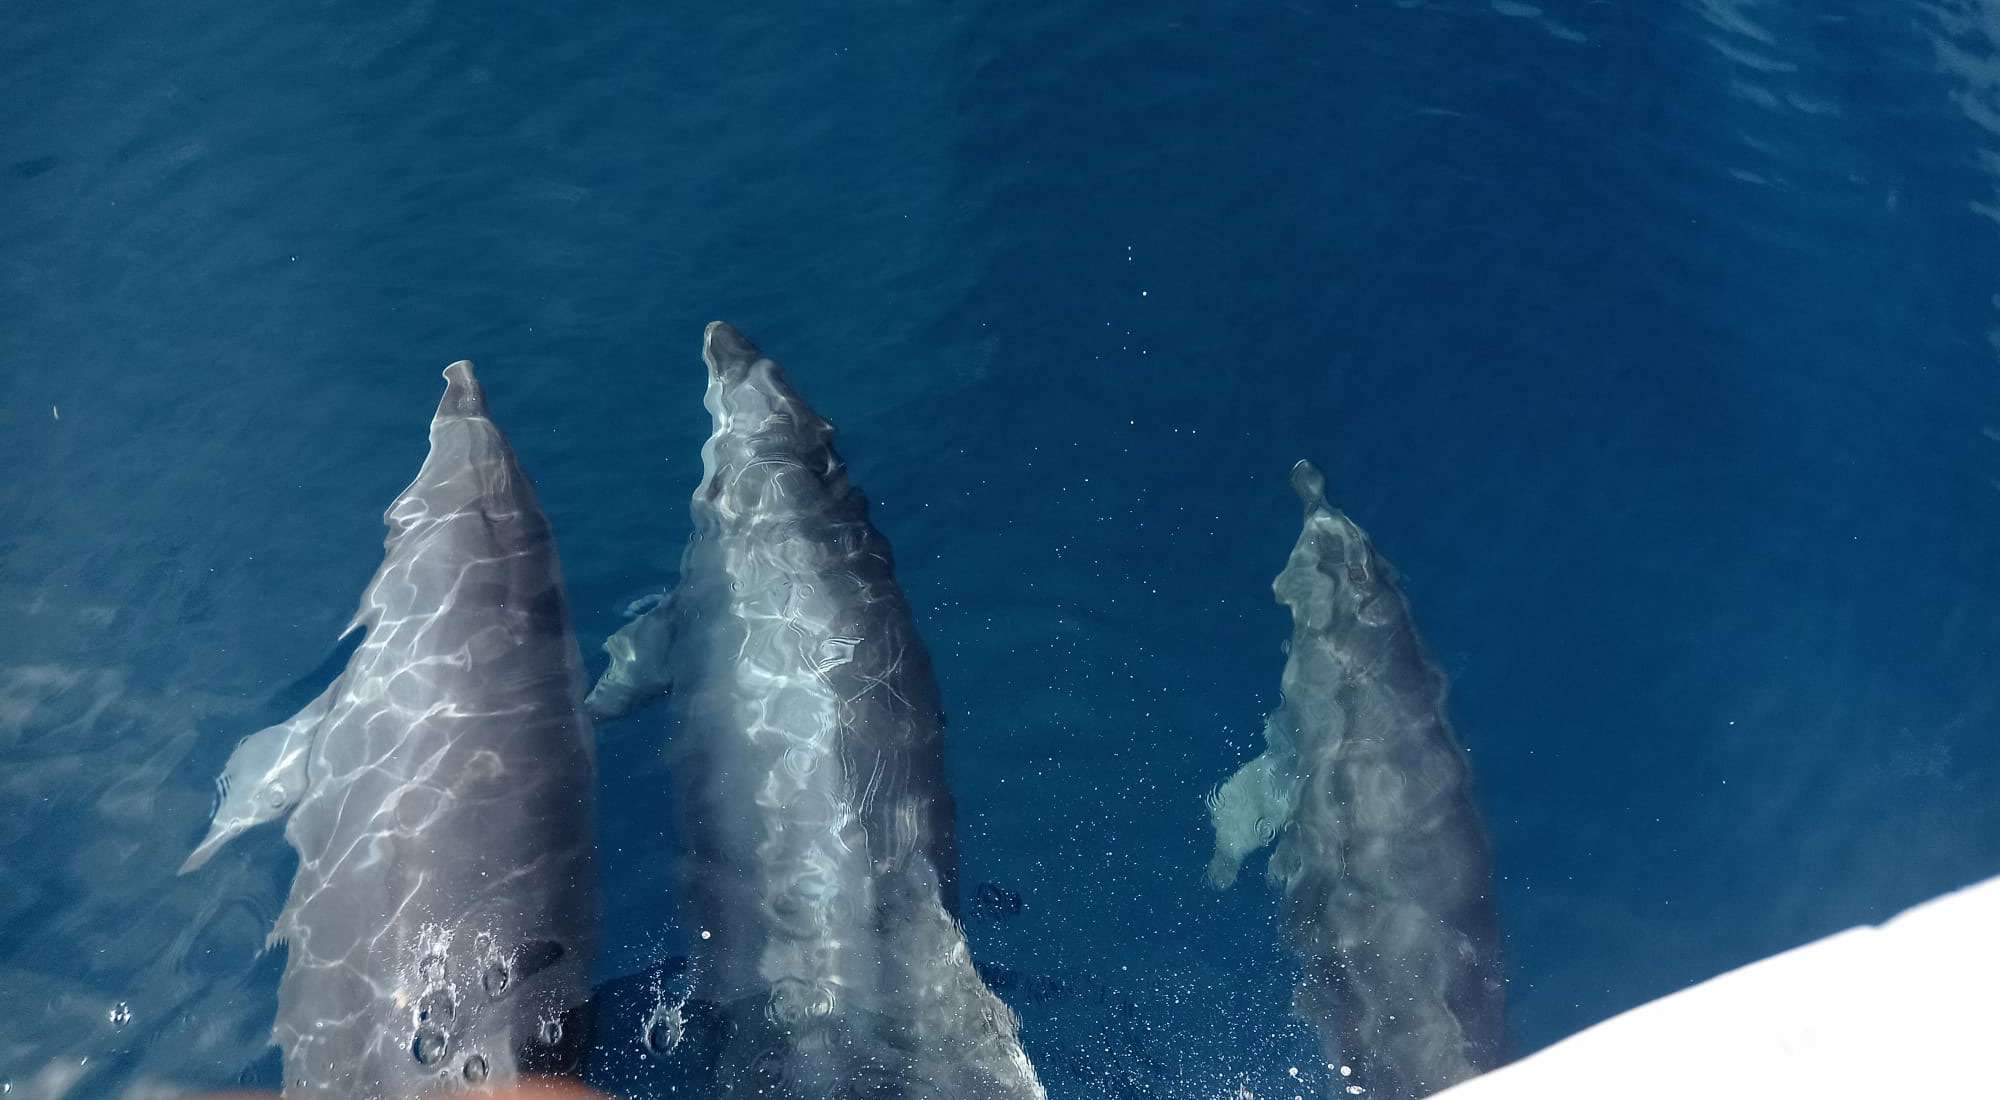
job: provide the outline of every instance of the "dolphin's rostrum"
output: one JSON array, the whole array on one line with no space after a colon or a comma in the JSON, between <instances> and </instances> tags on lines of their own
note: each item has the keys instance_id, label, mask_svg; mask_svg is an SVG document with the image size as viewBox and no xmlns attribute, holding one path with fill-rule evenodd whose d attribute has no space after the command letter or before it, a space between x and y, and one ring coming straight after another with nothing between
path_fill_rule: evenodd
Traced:
<instances>
[{"instance_id":1,"label":"dolphin's rostrum","mask_svg":"<svg viewBox=\"0 0 2000 1100\"><path fill-rule=\"evenodd\" d=\"M1015 1100L1043 1095L1016 1037L1015 1017L979 980L955 919L954 809L943 771L941 707L930 663L894 574L890 550L832 445L833 427L802 400L777 366L731 326L715 322L703 341L713 433L703 448L704 477L692 501L694 528L674 594L606 643L613 662L588 699L596 717L615 718L662 694L671 695L673 800L685 852L676 878L688 926L700 934L691 962L692 996L723 1022L713 1073L718 1094L745 1097L883 1097Z\"/></svg>"},{"instance_id":2,"label":"dolphin's rostrum","mask_svg":"<svg viewBox=\"0 0 2000 1100\"><path fill-rule=\"evenodd\" d=\"M386 553L350 627L366 631L341 676L297 716L245 738L227 764L212 829L181 870L197 869L235 834L290 812L285 835L300 857L292 891L271 938L289 944L273 1040L283 1049L286 1096L402 1100L440 1087L498 1085L526 1071L561 1071L573 1064L589 1030L583 1013L597 918L592 816L595 747L582 704L582 674L552 532L510 446L491 418L469 362L447 368L448 386L430 428L430 453L418 476L387 511Z\"/></svg>"},{"instance_id":3,"label":"dolphin's rostrum","mask_svg":"<svg viewBox=\"0 0 2000 1100\"><path fill-rule=\"evenodd\" d=\"M1282 682L1283 702L1265 723L1267 749L1208 797L1217 843L1207 872L1210 886L1227 887L1247 854L1276 839L1268 875L1281 890L1280 937L1305 965L1293 1008L1318 1030L1328 1062L1345 1070L1330 1077L1334 1094L1414 1100L1494 1067L1503 1059L1504 987L1487 837L1471 795L1467 762L1445 715L1445 679L1422 645L1390 567L1355 522L1326 504L1322 474L1300 461L1291 478L1305 511L1303 530L1273 592L1293 613L1293 632Z\"/></svg>"}]
</instances>

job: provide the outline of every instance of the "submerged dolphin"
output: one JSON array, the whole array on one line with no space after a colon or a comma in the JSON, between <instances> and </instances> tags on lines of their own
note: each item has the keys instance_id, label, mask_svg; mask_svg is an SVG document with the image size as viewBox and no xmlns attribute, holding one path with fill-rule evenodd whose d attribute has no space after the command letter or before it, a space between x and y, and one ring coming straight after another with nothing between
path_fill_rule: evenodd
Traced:
<instances>
[{"instance_id":1,"label":"submerged dolphin","mask_svg":"<svg viewBox=\"0 0 2000 1100\"><path fill-rule=\"evenodd\" d=\"M593 843L594 744L582 705L582 673L551 529L467 362L446 369L448 385L430 429L430 453L418 476L387 511L386 554L351 625L367 631L341 676L294 718L246 737L228 760L211 831L181 869L197 869L236 834L291 811L285 835L300 857L293 888L271 938L290 943L273 1039L283 1049L286 1096L400 1100L441 1086L503 1084L525 1071L562 1072L576 1061L589 1021L573 1011L585 1002L597 920Z\"/></svg>"},{"instance_id":2,"label":"submerged dolphin","mask_svg":"<svg viewBox=\"0 0 2000 1100\"><path fill-rule=\"evenodd\" d=\"M832 446L833 428L794 392L779 368L732 327L715 322L703 340L714 433L703 448L704 478L692 501L694 528L675 593L606 643L613 662L588 699L594 716L613 718L670 693L675 731L668 751L685 854L676 875L689 926L701 933L690 966L693 1002L722 1023L712 1073L721 1096L1039 1099L1044 1093L1016 1037L1016 1017L979 979L955 919L954 805L942 769L942 713L930 662L893 574L891 552Z\"/></svg>"},{"instance_id":3,"label":"submerged dolphin","mask_svg":"<svg viewBox=\"0 0 2000 1100\"><path fill-rule=\"evenodd\" d=\"M1336 1093L1400 1099L1424 1096L1499 1065L1505 1044L1504 984L1486 833L1470 793L1468 765L1445 715L1445 680L1421 643L1392 571L1357 524L1325 502L1323 476L1301 461L1290 478L1305 510L1304 528L1273 592L1293 612L1293 633L1282 681L1283 701L1266 723L1267 749L1208 797L1217 843L1207 874L1212 887L1227 887L1246 856L1276 838L1268 875L1284 891L1279 936L1305 965L1293 1008L1319 1031L1328 1064L1346 1067L1331 1083Z\"/></svg>"}]
</instances>

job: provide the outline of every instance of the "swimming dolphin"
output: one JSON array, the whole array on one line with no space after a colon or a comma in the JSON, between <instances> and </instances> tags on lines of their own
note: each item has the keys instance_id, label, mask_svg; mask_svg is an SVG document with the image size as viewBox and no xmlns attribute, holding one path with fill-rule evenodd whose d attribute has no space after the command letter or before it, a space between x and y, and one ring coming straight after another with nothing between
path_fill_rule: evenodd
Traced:
<instances>
[{"instance_id":1,"label":"swimming dolphin","mask_svg":"<svg viewBox=\"0 0 2000 1100\"><path fill-rule=\"evenodd\" d=\"M700 933L690 965L691 999L708 1005L727 1029L713 1067L717 1093L734 1097L892 1097L960 1100L1040 1098L1044 1092L1016 1037L1016 1017L978 978L956 920L954 810L942 762L942 712L931 665L894 576L891 551L832 445L833 427L802 400L778 367L731 326L709 324L703 342L713 434L703 448L704 477L691 502L694 530L673 595L606 643L613 662L588 699L595 715L611 719L667 693L676 729L668 752L685 855L676 875L689 926Z\"/></svg>"},{"instance_id":2,"label":"swimming dolphin","mask_svg":"<svg viewBox=\"0 0 2000 1100\"><path fill-rule=\"evenodd\" d=\"M502 1085L523 1072L560 1072L577 1062L588 1021L574 1011L586 1001L598 912L593 855L594 743L582 702L582 672L551 529L467 362L446 369L448 385L430 429L430 454L415 480L386 512L386 553L348 629L365 628L365 637L334 684L290 720L246 737L226 764L211 831L181 869L192 872L243 830L290 813L285 835L300 857L292 891L270 940L290 944L273 1039L283 1049L286 1096L400 1100L440 1087Z\"/></svg>"},{"instance_id":3,"label":"swimming dolphin","mask_svg":"<svg viewBox=\"0 0 2000 1100\"><path fill-rule=\"evenodd\" d=\"M1283 891L1279 937L1305 964L1293 1009L1317 1029L1328 1064L1345 1068L1329 1079L1333 1094L1415 1100L1500 1064L1505 1044L1504 983L1487 837L1470 791L1468 764L1445 715L1445 680L1415 630L1393 571L1355 522L1325 502L1323 475L1308 462L1298 463L1290 480L1306 511L1303 530L1273 592L1293 614L1293 633L1282 681L1283 702L1265 723L1267 749L1208 797L1217 842L1207 875L1210 886L1227 887L1247 854L1276 839L1268 875Z\"/></svg>"}]
</instances>

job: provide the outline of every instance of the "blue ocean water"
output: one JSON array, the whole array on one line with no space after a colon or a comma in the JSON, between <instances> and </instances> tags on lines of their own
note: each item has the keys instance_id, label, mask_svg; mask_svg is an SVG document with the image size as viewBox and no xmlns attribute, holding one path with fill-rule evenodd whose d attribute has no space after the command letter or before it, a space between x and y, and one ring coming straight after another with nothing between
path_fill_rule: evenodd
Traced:
<instances>
[{"instance_id":1,"label":"blue ocean water","mask_svg":"<svg viewBox=\"0 0 2000 1100\"><path fill-rule=\"evenodd\" d=\"M586 653L675 568L704 435L699 326L726 317L772 352L825 414L889 538L943 683L966 880L1018 893L1021 911L967 914L976 955L1080 989L1129 1045L1080 1049L1028 1009L1027 1049L1043 1065L1111 1063L1159 1096L1277 1095L1312 1043L1287 1012L1291 974L1261 885L1206 895L1204 791L1250 754L1276 694L1287 620L1269 594L1299 521L1284 473L1306 456L1400 569L1419 622L1446 671L1493 838L1519 1052L1732 966L2000 871L2000 4L1449 0L1014 3L453 5L383 0L259 7L195 0L179 5L12 5L0 61L0 945L0 1078L18 1095L134 1096L177 1087L277 1083L267 1039L283 952L261 952L293 860L274 829L240 842L199 877L172 873L204 829L216 771L239 736L296 710L343 659L335 641L380 554L380 512L416 469L445 363L472 357L557 529ZM672 954L658 732L638 720L604 730L605 978Z\"/></svg>"}]
</instances>

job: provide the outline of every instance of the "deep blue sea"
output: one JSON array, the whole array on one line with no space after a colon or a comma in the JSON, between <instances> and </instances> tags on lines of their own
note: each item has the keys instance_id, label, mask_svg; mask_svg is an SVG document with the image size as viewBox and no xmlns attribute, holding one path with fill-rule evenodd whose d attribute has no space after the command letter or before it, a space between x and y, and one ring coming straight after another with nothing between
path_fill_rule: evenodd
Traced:
<instances>
[{"instance_id":1,"label":"deep blue sea","mask_svg":"<svg viewBox=\"0 0 2000 1100\"><path fill-rule=\"evenodd\" d=\"M1392 561L1451 691L1494 845L1516 1047L1523 1053L1715 973L2000 871L2000 1L1128 0L543 5L185 0L179 4L6 4L0 60L0 1030L0 1089L15 1097L151 1097L175 1088L278 1084L268 1038L284 951L262 951L295 860L275 827L241 839L198 876L174 872L207 825L215 775L237 739L298 709L340 668L339 636L381 554L381 512L420 465L445 363L473 359L556 527L587 660L630 603L672 582L700 469L703 322L730 319L772 353L824 414L888 538L942 682L966 888L988 882L1023 901L966 913L974 954L1078 995L1025 1015L1024 1042L1060 1097L1137 1094L1075 1085L1095 1069L1163 1097L1278 1096L1312 1041L1287 1011L1293 973L1259 875L1217 898L1199 885L1210 841L1201 795L1259 748L1290 625L1269 591L1300 522L1285 474L1306 456ZM666 781L657 726L637 719L604 729L600 794L607 979L681 950L667 895Z\"/></svg>"}]
</instances>

